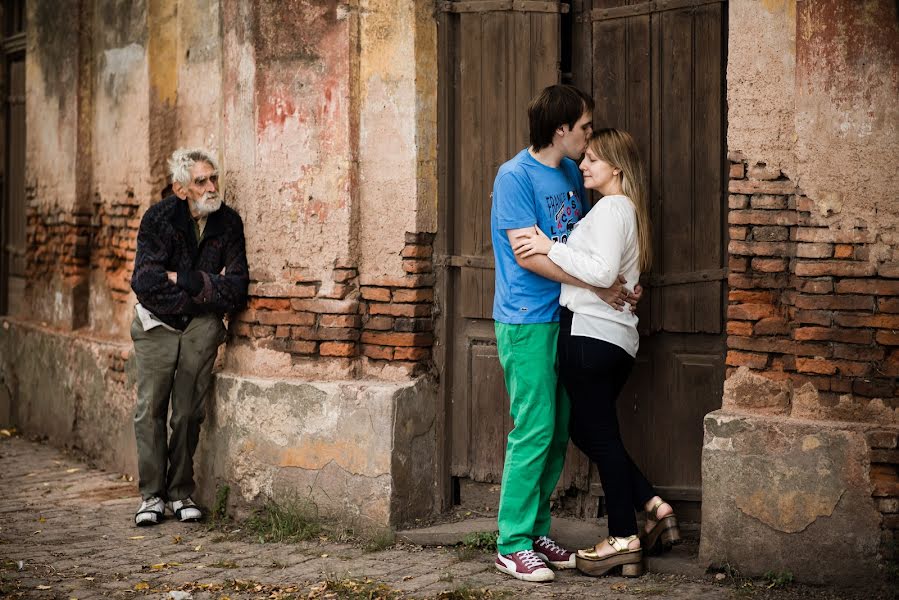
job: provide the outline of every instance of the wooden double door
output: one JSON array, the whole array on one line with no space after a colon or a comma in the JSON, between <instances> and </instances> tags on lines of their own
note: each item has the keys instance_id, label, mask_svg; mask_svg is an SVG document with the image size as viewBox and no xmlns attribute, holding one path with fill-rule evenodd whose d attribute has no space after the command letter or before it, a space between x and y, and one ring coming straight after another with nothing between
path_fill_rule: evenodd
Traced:
<instances>
[{"instance_id":1,"label":"wooden double door","mask_svg":"<svg viewBox=\"0 0 899 600\"><path fill-rule=\"evenodd\" d=\"M699 501L701 497L700 460L704 415L720 406L724 371L725 240L725 130L724 75L726 36L726 4L719 0L671 0L644 2L621 0L577 0L558 2L484 0L443 3L440 18L441 78L440 105L441 219L438 246L442 268L444 357L441 383L446 403L446 472L454 478L497 483L501 480L506 435L512 425L491 319L494 288L493 253L490 236L490 195L497 168L527 144L526 104L543 86L568 81L592 93L596 101L594 128L616 126L632 132L648 165L655 255L652 272L644 276L645 295L639 306L641 347L634 369L618 406L626 446L651 481L672 500ZM601 494L595 470L581 453L571 446L559 487L586 496Z\"/></svg>"}]
</instances>

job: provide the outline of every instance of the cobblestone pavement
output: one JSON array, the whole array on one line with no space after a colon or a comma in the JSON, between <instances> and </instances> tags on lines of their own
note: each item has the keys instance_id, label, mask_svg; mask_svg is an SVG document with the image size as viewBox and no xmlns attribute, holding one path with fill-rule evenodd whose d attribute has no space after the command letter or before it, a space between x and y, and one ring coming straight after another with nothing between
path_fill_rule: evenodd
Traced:
<instances>
[{"instance_id":1,"label":"cobblestone pavement","mask_svg":"<svg viewBox=\"0 0 899 600\"><path fill-rule=\"evenodd\" d=\"M0 598L191 598L195 599L280 598L429 598L447 600L468 600L504 598L540 598L567 599L653 597L689 599L761 598L841 598L849 596L832 591L794 586L770 590L761 584L738 586L728 580L718 585L710 574L707 579L691 579L684 576L649 574L635 580L616 577L591 579L570 571L560 572L552 584L524 584L493 570L491 555L480 553L468 558L457 549L397 546L372 552L362 543L340 543L323 539L295 544L261 543L200 524L182 524L169 519L157 527L135 528L131 519L137 503L137 487L120 476L104 472L52 447L18 437L0 437ZM857 597L871 598L878 595L869 593Z\"/></svg>"}]
</instances>

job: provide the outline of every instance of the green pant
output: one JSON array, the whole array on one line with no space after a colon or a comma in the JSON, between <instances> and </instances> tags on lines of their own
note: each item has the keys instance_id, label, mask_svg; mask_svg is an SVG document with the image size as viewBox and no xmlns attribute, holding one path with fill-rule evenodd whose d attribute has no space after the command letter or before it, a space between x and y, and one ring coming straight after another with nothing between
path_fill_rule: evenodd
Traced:
<instances>
[{"instance_id":1,"label":"green pant","mask_svg":"<svg viewBox=\"0 0 899 600\"><path fill-rule=\"evenodd\" d=\"M548 534L550 527L550 497L557 483L563 467L568 441L569 400L558 378L557 351L558 323L515 325L495 323L498 353L511 403L511 414L514 426L508 437L502 483L498 518L499 536L497 543L499 553L506 554L532 548L533 539Z\"/></svg>"},{"instance_id":2,"label":"green pant","mask_svg":"<svg viewBox=\"0 0 899 600\"><path fill-rule=\"evenodd\" d=\"M221 319L213 315L195 316L184 332L173 331L160 326L145 331L136 313L131 326L137 370L137 401L134 420L138 459L139 487L143 499L158 496L171 501L185 499L194 492L193 457L199 438L200 427L205 417L205 400L211 384L213 366L219 345L224 341L226 332ZM171 400L170 437L166 424Z\"/></svg>"}]
</instances>

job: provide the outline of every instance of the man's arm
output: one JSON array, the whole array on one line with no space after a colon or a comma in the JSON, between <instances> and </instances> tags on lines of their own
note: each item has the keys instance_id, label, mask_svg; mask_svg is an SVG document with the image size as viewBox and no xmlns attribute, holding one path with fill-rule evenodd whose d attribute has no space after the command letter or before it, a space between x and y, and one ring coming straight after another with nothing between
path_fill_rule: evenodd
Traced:
<instances>
[{"instance_id":1,"label":"man's arm","mask_svg":"<svg viewBox=\"0 0 899 600\"><path fill-rule=\"evenodd\" d=\"M625 280L619 276L618 281L608 288L599 288L588 284L567 273L554 263L544 254L537 254L526 258L515 255L517 264L525 269L550 280L591 290L605 302L618 310L622 309L629 296L628 290L624 286ZM518 240L532 232L534 227L517 229L506 230L511 246L515 247Z\"/></svg>"}]
</instances>

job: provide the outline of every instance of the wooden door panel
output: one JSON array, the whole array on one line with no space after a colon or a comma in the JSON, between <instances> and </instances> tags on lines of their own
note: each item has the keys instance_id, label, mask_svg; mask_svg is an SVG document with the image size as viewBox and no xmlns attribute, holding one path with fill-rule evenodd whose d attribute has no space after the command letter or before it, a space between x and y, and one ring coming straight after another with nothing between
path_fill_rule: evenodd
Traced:
<instances>
[{"instance_id":1,"label":"wooden door panel","mask_svg":"<svg viewBox=\"0 0 899 600\"><path fill-rule=\"evenodd\" d=\"M469 351L471 376L469 396L471 405L471 430L473 439L470 477L478 481L487 482L500 482L502 478L506 440L508 433L512 428L509 397L505 388L502 368L499 363L496 344L491 340L479 340L472 344Z\"/></svg>"}]
</instances>

